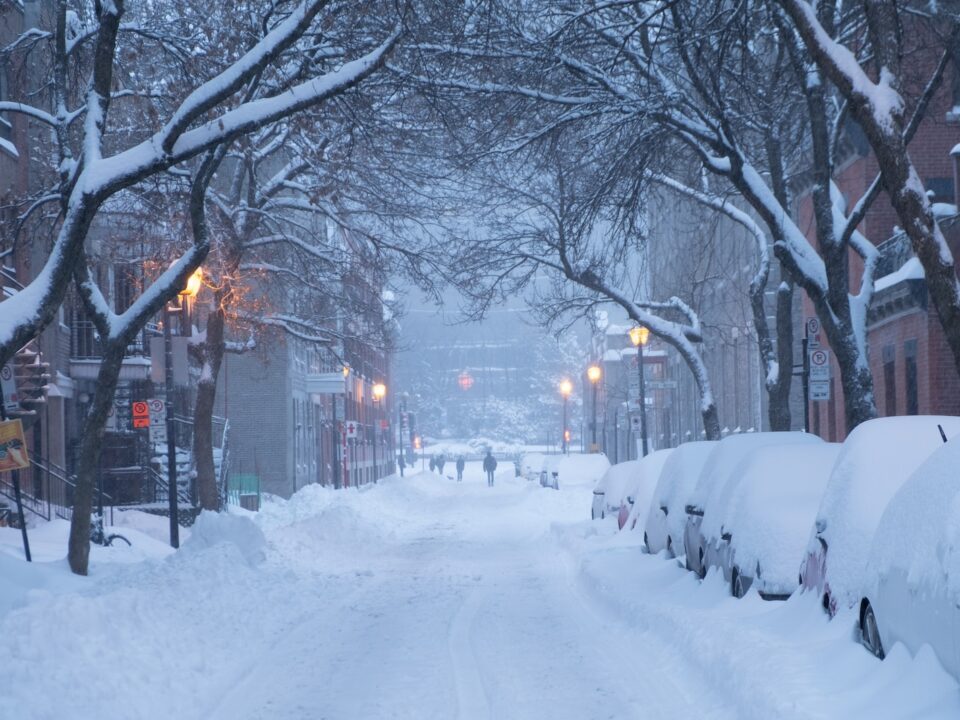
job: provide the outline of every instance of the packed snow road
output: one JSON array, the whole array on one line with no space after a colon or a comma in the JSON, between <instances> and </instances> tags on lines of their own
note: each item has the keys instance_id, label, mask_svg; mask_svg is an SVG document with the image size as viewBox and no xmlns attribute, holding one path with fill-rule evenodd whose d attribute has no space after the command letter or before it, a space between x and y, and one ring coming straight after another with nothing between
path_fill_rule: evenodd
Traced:
<instances>
[{"instance_id":1,"label":"packed snow road","mask_svg":"<svg viewBox=\"0 0 960 720\"><path fill-rule=\"evenodd\" d=\"M930 656L911 657L896 650L881 664L854 643L850 617L828 623L811 597L766 604L753 593L740 602L727 597L722 583L711 575L701 584L672 561L642 554L636 533L615 533L616 522L584 522L590 508L590 485L563 481L559 493L512 476L513 468L502 462L494 489L487 488L479 463L469 463L463 484L432 473L391 480L360 492L305 488L292 501L269 503L257 516L204 516L180 551L168 556L143 517L141 531L127 529L135 548L98 551L88 580L70 577L63 562L31 567L0 553L0 576L14 580L0 594L0 718L12 707L18 718L350 719L355 718L689 718L956 717L960 710L959 689Z\"/></svg>"}]
</instances>

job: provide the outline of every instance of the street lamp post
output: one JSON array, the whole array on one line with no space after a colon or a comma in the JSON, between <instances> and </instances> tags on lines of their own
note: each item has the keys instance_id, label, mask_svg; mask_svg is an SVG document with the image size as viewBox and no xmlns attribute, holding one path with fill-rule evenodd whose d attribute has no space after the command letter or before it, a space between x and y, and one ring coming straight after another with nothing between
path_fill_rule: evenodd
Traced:
<instances>
[{"instance_id":1,"label":"street lamp post","mask_svg":"<svg viewBox=\"0 0 960 720\"><path fill-rule=\"evenodd\" d=\"M568 440L567 417L567 404L568 398L572 391L572 383L567 379L563 379L560 384L560 391L563 398L563 414L562 437L562 454L568 454Z\"/></svg>"},{"instance_id":2,"label":"street lamp post","mask_svg":"<svg viewBox=\"0 0 960 720\"><path fill-rule=\"evenodd\" d=\"M202 271L199 267L188 279L186 286L180 293L180 306L172 309L167 302L164 306L163 319L163 329L165 376L165 414L167 442L167 460L168 506L170 518L170 543L173 548L179 548L178 494L174 404L175 400L172 343L172 337L170 323L172 314L180 313L180 335L184 334L184 327L189 320L189 300L196 296L202 284Z\"/></svg>"},{"instance_id":3,"label":"street lamp post","mask_svg":"<svg viewBox=\"0 0 960 720\"><path fill-rule=\"evenodd\" d=\"M587 374L588 378L592 384L592 395L593 415L592 432L591 453L597 452L597 388L602 374L601 369L598 365L592 365L588 367Z\"/></svg>"},{"instance_id":4,"label":"street lamp post","mask_svg":"<svg viewBox=\"0 0 960 720\"><path fill-rule=\"evenodd\" d=\"M372 392L374 400L382 410L382 403L386 394L386 386L382 383L377 383L373 385ZM379 419L375 417L374 424L374 441L373 445L374 457L374 482L376 482L378 477L377 466L377 434L378 432L377 423Z\"/></svg>"},{"instance_id":5,"label":"street lamp post","mask_svg":"<svg viewBox=\"0 0 960 720\"><path fill-rule=\"evenodd\" d=\"M641 431L642 453L644 457L648 454L648 442L646 416L644 364L643 348L649 339L649 329L644 326L634 326L629 332L631 341L637 349L639 392L640 418Z\"/></svg>"}]
</instances>

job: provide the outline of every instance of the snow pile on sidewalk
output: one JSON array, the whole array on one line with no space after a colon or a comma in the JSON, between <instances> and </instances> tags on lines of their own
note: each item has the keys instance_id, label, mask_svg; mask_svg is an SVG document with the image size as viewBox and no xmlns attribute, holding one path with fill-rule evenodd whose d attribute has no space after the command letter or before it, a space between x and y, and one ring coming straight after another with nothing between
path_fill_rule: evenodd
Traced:
<instances>
[{"instance_id":1,"label":"snow pile on sidewalk","mask_svg":"<svg viewBox=\"0 0 960 720\"><path fill-rule=\"evenodd\" d=\"M229 544L235 547L243 561L250 565L258 565L265 560L267 543L262 531L252 519L237 515L204 511L197 518L192 528L190 539L183 545L182 554L197 553L221 544Z\"/></svg>"}]
</instances>

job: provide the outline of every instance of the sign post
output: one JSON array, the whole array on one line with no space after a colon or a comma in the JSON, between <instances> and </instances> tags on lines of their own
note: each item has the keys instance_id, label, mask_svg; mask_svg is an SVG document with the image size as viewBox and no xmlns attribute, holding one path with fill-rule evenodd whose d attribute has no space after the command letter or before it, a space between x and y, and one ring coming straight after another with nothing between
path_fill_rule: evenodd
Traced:
<instances>
[{"instance_id":1,"label":"sign post","mask_svg":"<svg viewBox=\"0 0 960 720\"><path fill-rule=\"evenodd\" d=\"M0 425L0 471L11 471L14 492L25 557L28 562L32 561L24 514L19 476L19 469L28 469L30 465L21 419L6 420L6 411L5 406L0 406L0 414L4 418Z\"/></svg>"},{"instance_id":2,"label":"sign post","mask_svg":"<svg viewBox=\"0 0 960 720\"><path fill-rule=\"evenodd\" d=\"M148 417L149 439L151 443L160 444L167 442L167 435L165 421L165 411L166 405L164 400L155 398L147 401L148 409Z\"/></svg>"},{"instance_id":3,"label":"sign post","mask_svg":"<svg viewBox=\"0 0 960 720\"><path fill-rule=\"evenodd\" d=\"M809 366L810 388L810 400L815 401L827 401L831 399L829 382L830 378L829 350L814 349L810 351Z\"/></svg>"}]
</instances>

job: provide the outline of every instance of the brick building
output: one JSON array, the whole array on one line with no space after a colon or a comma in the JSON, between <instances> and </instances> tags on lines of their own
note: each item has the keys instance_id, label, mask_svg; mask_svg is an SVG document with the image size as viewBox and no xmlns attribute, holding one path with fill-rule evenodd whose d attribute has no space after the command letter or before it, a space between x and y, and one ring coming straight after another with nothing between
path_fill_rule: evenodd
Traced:
<instances>
[{"instance_id":1,"label":"brick building","mask_svg":"<svg viewBox=\"0 0 960 720\"><path fill-rule=\"evenodd\" d=\"M931 304L920 264L913 256L908 240L897 226L897 216L882 192L858 229L880 249L881 257L875 276L875 294L868 314L867 341L878 415L935 414L960 415L960 380L937 315ZM960 141L960 115L956 112L960 99L960 70L955 66L948 69L948 80L934 99L911 144L910 153L941 221L941 226L956 257L960 249L960 228L957 224L957 170L951 151ZM861 130L854 123L848 122L845 159L838 167L836 183L850 207L862 196L878 173L878 165ZM810 402L811 431L829 441L842 441L847 433L838 365L831 356L830 400ZM801 194L796 205L800 228L811 228L813 224L810 194ZM908 87L920 87L930 63L923 60L922 50L917 52L913 77L907 78ZM858 282L863 261L850 252L851 284ZM811 303L805 298L803 312L808 317L815 314Z\"/></svg>"}]
</instances>

